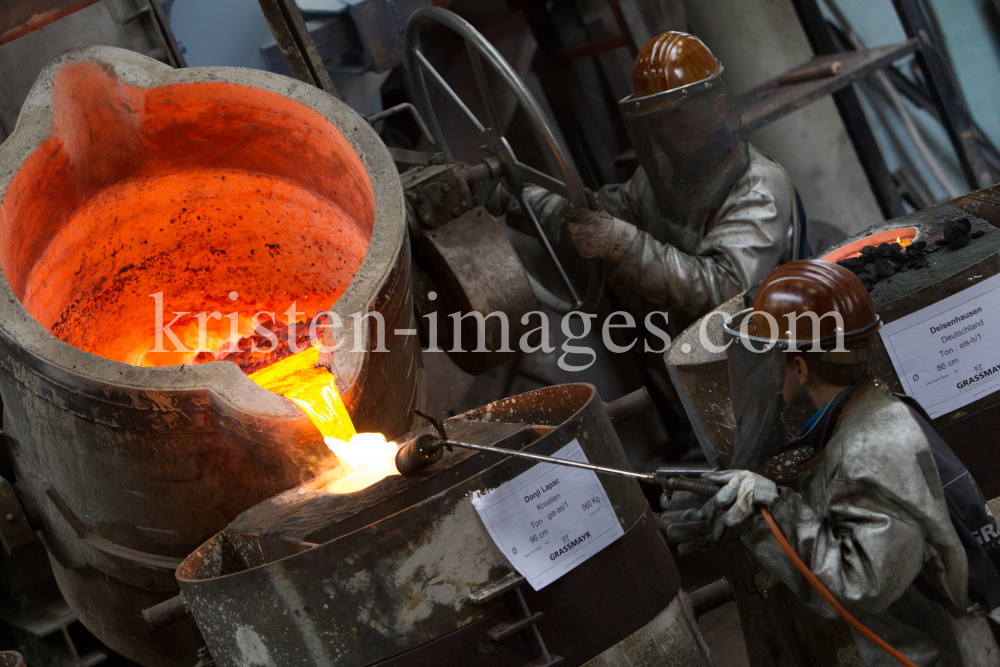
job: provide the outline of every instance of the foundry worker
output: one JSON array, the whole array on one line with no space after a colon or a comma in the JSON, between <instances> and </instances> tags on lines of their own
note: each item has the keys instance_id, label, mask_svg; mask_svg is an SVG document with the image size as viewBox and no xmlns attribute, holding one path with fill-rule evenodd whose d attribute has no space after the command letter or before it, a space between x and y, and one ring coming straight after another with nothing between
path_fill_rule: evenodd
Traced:
<instances>
[{"instance_id":1,"label":"foundry worker","mask_svg":"<svg viewBox=\"0 0 1000 667\"><path fill-rule=\"evenodd\" d=\"M634 94L619 103L640 165L629 182L604 186L596 194L588 192L590 208L574 208L563 198L536 186L527 186L523 196L555 242L573 245L584 258L601 258L615 269L612 282L687 319L694 319L766 277L777 265L798 257L800 240L797 197L786 172L776 161L746 143L736 106L721 79L721 64L696 36L670 31L650 41L636 57L633 72ZM508 210L507 223L526 232L531 226L516 202Z\"/></svg>"},{"instance_id":2,"label":"foundry worker","mask_svg":"<svg viewBox=\"0 0 1000 667\"><path fill-rule=\"evenodd\" d=\"M833 609L808 583L781 548L756 506L766 506L796 553L849 613L920 667L1000 665L1000 653L986 619L1000 617L1000 547L995 522L976 483L934 429L924 411L912 399L894 395L867 370L879 321L867 290L855 275L837 265L819 261L796 261L781 266L762 283L755 297L752 316L737 314L728 328L732 343L727 350L738 430L749 428L751 439L738 437L734 456L763 474L742 470L708 474L725 485L708 504L675 493L661 517L668 539L686 553L741 542L761 564L796 595L799 603L828 618L837 618ZM811 404L816 410L797 437L775 457L780 429L775 400L788 405ZM854 639L865 665L897 665L896 661L852 628ZM837 346L836 322L831 315L815 322L801 313L841 313L843 345ZM797 477L797 491L769 478ZM770 341L778 341L769 352L762 352ZM733 335L742 329L746 344Z\"/></svg>"}]
</instances>

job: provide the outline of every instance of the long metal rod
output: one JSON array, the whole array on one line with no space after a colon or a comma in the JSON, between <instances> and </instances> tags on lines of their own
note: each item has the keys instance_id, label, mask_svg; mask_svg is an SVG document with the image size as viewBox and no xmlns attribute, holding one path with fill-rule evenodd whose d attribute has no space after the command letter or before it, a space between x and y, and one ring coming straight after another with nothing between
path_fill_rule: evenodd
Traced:
<instances>
[{"instance_id":1,"label":"long metal rod","mask_svg":"<svg viewBox=\"0 0 1000 667\"><path fill-rule=\"evenodd\" d=\"M417 109L412 103L404 102L370 116L365 117L370 124L374 123L401 112L405 111L409 111L421 132L430 145L435 145L435 140L430 130Z\"/></svg>"},{"instance_id":2,"label":"long metal rod","mask_svg":"<svg viewBox=\"0 0 1000 667\"><path fill-rule=\"evenodd\" d=\"M544 663L548 664L552 662L552 658L538 628L536 623L532 623L531 627L536 642L543 655ZM516 587L515 593L521 608L526 618L530 619L532 615L520 587Z\"/></svg>"},{"instance_id":3,"label":"long metal rod","mask_svg":"<svg viewBox=\"0 0 1000 667\"><path fill-rule=\"evenodd\" d=\"M565 466L591 470L597 472L639 479L648 482L655 483L655 473L640 473L586 463L579 462L542 455L470 443L449 439L442 442L443 444L469 449L523 458L546 463L552 463Z\"/></svg>"}]
</instances>

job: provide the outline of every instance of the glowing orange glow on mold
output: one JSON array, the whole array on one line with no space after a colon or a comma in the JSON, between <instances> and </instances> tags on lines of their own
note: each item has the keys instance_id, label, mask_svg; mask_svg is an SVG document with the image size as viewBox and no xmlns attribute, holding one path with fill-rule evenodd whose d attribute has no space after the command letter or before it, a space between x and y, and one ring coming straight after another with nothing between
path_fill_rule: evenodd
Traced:
<instances>
[{"instance_id":1,"label":"glowing orange glow on mold","mask_svg":"<svg viewBox=\"0 0 1000 667\"><path fill-rule=\"evenodd\" d=\"M833 263L840 261L846 258L860 256L862 247L869 246L877 246L883 243L898 243L901 247L905 247L919 238L919 230L915 227L902 227L881 231L862 238L836 249L817 259Z\"/></svg>"}]
</instances>

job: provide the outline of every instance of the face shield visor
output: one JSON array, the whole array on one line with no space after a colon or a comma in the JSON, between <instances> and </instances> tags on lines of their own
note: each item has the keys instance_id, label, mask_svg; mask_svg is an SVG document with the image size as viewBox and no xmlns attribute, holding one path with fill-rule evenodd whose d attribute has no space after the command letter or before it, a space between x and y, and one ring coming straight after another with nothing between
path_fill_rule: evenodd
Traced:
<instances>
[{"instance_id":1,"label":"face shield visor","mask_svg":"<svg viewBox=\"0 0 1000 667\"><path fill-rule=\"evenodd\" d=\"M785 406L782 394L786 372L786 352L788 345L786 341L759 338L748 334L752 309L745 309L722 324L726 349L733 407L736 423L736 434L732 460L727 467L733 469L757 470L781 449L784 444L782 414Z\"/></svg>"},{"instance_id":2,"label":"face shield visor","mask_svg":"<svg viewBox=\"0 0 1000 667\"><path fill-rule=\"evenodd\" d=\"M833 335L815 339L810 335L798 340L795 334L800 322L794 316L780 326L773 314L748 308L737 313L722 325L724 341L729 344L726 350L736 428L733 456L728 468L756 471L790 442L782 418L785 407L783 392L789 351L821 354L824 362L846 365L867 363L871 353L870 336L882 326L878 316L868 325L852 331L845 331L842 318L837 319ZM784 332L785 337L762 337L754 334L766 323L766 332ZM818 323L807 328L810 333L820 331Z\"/></svg>"},{"instance_id":3,"label":"face shield visor","mask_svg":"<svg viewBox=\"0 0 1000 667\"><path fill-rule=\"evenodd\" d=\"M629 96L619 103L637 158L647 174L662 213L667 216L680 216L721 206L736 180L745 172L749 162L749 154L738 112L719 74L695 83L644 97Z\"/></svg>"}]
</instances>

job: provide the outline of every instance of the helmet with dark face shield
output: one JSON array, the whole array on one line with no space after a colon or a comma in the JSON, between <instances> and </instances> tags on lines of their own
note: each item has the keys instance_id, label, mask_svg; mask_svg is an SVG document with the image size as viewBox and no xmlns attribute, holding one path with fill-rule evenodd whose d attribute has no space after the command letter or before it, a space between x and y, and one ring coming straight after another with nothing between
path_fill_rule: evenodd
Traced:
<instances>
[{"instance_id":1,"label":"helmet with dark face shield","mask_svg":"<svg viewBox=\"0 0 1000 667\"><path fill-rule=\"evenodd\" d=\"M737 426L731 468L756 470L779 451L785 443L781 417L784 407L783 392L788 352L815 353L824 362L845 366L867 364L871 353L870 337L882 326L867 290L855 275L843 267L825 261L801 260L782 265L761 283L752 307L738 313L723 324L734 412Z\"/></svg>"},{"instance_id":2,"label":"helmet with dark face shield","mask_svg":"<svg viewBox=\"0 0 1000 667\"><path fill-rule=\"evenodd\" d=\"M695 37L684 33L664 33L647 44L636 58L633 71L635 93L620 102L621 111L639 161L646 173L662 213L667 216L681 216L721 206L736 180L745 172L749 162L749 151L736 107L721 78L722 67L703 43Z\"/></svg>"}]
</instances>

